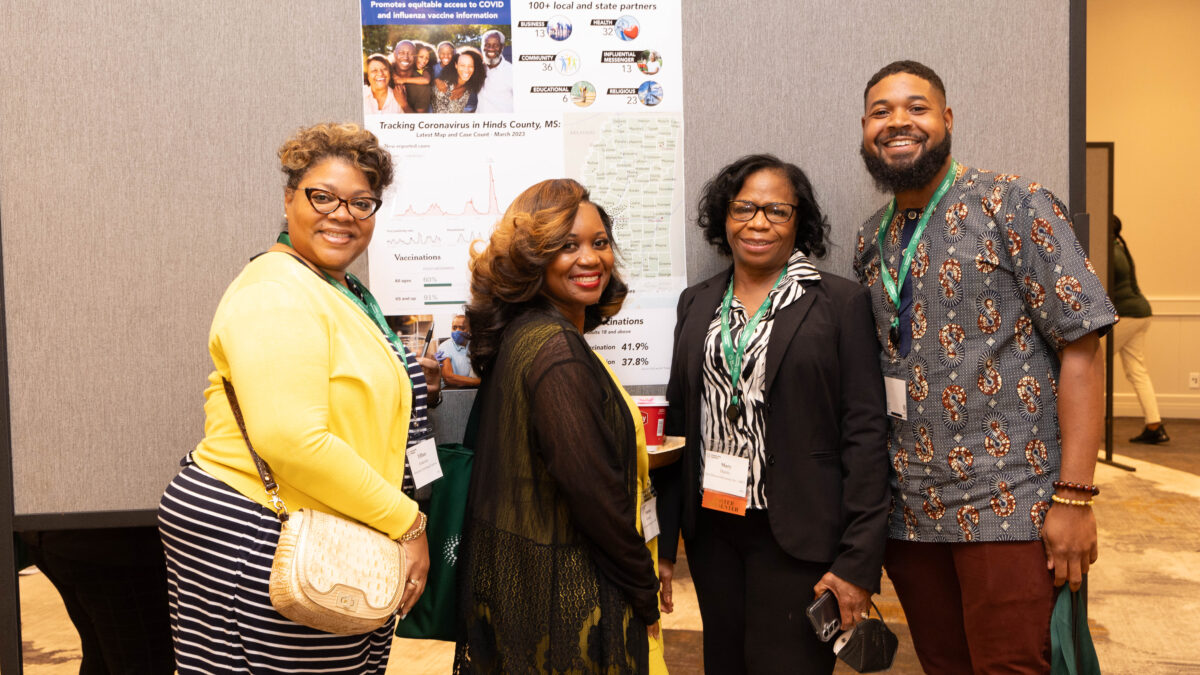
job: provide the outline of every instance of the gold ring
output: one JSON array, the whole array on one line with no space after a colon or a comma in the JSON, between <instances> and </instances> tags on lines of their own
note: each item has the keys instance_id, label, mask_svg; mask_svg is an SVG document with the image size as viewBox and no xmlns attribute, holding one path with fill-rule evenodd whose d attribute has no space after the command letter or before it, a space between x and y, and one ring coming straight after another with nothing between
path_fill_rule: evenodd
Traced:
<instances>
[{"instance_id":1,"label":"gold ring","mask_svg":"<svg viewBox=\"0 0 1200 675\"><path fill-rule=\"evenodd\" d=\"M412 579L408 579L406 583L409 585L413 585L414 586L418 585L419 581Z\"/></svg>"}]
</instances>

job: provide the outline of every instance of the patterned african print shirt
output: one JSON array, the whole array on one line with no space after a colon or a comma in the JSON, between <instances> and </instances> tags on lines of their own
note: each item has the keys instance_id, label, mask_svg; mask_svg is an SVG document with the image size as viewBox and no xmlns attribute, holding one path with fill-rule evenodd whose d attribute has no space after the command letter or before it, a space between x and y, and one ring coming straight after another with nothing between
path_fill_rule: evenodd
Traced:
<instances>
[{"instance_id":1,"label":"patterned african print shirt","mask_svg":"<svg viewBox=\"0 0 1200 675\"><path fill-rule=\"evenodd\" d=\"M907 421L892 418L888 446L892 467L893 502L888 531L892 538L926 542L1025 541L1038 539L1060 467L1061 443L1056 402L1059 367L1058 350L1093 331L1105 332L1116 320L1115 311L1074 233L1065 205L1040 184L1014 175L961 167L952 187L935 207L904 282L912 296L901 318L905 351L889 343L888 332L895 310L881 282L877 234L884 208L873 214L859 230L854 265L859 281L871 289L884 374L907 382ZM888 225L882 255L894 280L901 262L904 212L899 211Z\"/></svg>"}]
</instances>

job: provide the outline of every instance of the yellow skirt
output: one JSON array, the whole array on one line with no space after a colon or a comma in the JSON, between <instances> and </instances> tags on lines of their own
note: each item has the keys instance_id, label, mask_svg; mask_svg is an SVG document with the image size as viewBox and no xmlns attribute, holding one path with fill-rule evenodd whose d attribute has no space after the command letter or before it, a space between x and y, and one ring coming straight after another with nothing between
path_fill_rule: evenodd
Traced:
<instances>
[{"instance_id":1,"label":"yellow skirt","mask_svg":"<svg viewBox=\"0 0 1200 675\"><path fill-rule=\"evenodd\" d=\"M650 675L668 675L668 671L666 665L664 655L664 643L660 627L660 633L657 639L649 637L649 671Z\"/></svg>"}]
</instances>

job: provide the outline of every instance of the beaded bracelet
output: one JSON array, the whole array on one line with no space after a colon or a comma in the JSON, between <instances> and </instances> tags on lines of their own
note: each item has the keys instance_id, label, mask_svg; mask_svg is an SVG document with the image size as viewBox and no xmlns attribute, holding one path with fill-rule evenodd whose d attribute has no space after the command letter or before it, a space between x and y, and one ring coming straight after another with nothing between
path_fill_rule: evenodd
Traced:
<instances>
[{"instance_id":1,"label":"beaded bracelet","mask_svg":"<svg viewBox=\"0 0 1200 675\"><path fill-rule=\"evenodd\" d=\"M422 512L418 511L417 524L415 528L411 529L399 538L398 542L409 542L417 539L425 533L427 521L427 516Z\"/></svg>"},{"instance_id":2,"label":"beaded bracelet","mask_svg":"<svg viewBox=\"0 0 1200 675\"><path fill-rule=\"evenodd\" d=\"M1094 496L1100 494L1100 489L1094 485L1084 484L1059 480L1061 481L1054 481L1052 486L1056 489L1069 489L1084 492L1089 492Z\"/></svg>"},{"instance_id":3,"label":"beaded bracelet","mask_svg":"<svg viewBox=\"0 0 1200 675\"><path fill-rule=\"evenodd\" d=\"M1056 503L1074 506L1085 506L1090 507L1094 505L1094 500L1090 499L1086 500L1074 500L1061 497L1056 494L1052 494L1051 499Z\"/></svg>"}]
</instances>

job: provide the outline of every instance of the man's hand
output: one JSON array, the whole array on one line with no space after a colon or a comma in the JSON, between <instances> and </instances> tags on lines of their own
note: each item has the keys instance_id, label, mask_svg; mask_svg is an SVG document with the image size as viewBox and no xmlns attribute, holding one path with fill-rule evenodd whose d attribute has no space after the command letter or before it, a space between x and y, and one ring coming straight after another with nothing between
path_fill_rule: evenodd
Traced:
<instances>
[{"instance_id":1,"label":"man's hand","mask_svg":"<svg viewBox=\"0 0 1200 675\"><path fill-rule=\"evenodd\" d=\"M848 630L864 618L870 607L870 592L838 577L831 572L827 572L813 588L814 592L814 600L826 590L831 590L837 599L841 616L841 626L843 630Z\"/></svg>"},{"instance_id":2,"label":"man's hand","mask_svg":"<svg viewBox=\"0 0 1200 675\"><path fill-rule=\"evenodd\" d=\"M1069 581L1071 591L1078 591L1083 577L1098 557L1097 526L1092 508L1059 504L1055 503L1047 512L1042 530L1042 534L1048 569L1053 570L1055 587Z\"/></svg>"},{"instance_id":3,"label":"man's hand","mask_svg":"<svg viewBox=\"0 0 1200 675\"><path fill-rule=\"evenodd\" d=\"M672 581L675 562L664 559L659 559L659 565L660 591L660 603L662 612L667 613L673 613Z\"/></svg>"},{"instance_id":4,"label":"man's hand","mask_svg":"<svg viewBox=\"0 0 1200 675\"><path fill-rule=\"evenodd\" d=\"M1098 449L1103 445L1104 393L1104 353L1100 346L1098 334L1092 332L1066 345L1059 355L1061 361L1057 407L1059 416L1062 451L1060 479L1064 481L1090 485L1093 481ZM1068 581L1072 590L1077 590L1091 563L1098 557L1096 520L1092 508L1065 504L1053 503L1045 517L1042 533L1048 568L1054 571L1056 587ZM1074 500L1089 500L1092 495L1085 491L1065 490L1062 497Z\"/></svg>"}]
</instances>

